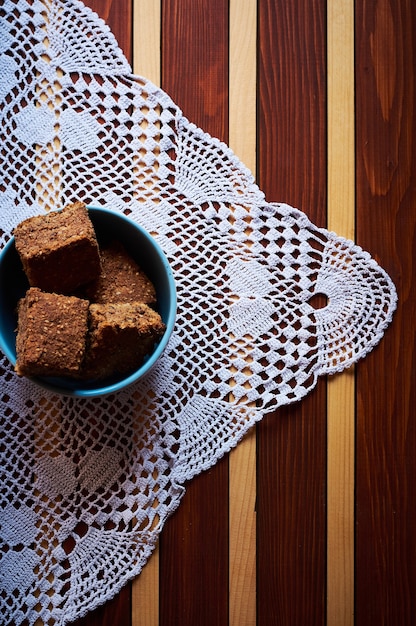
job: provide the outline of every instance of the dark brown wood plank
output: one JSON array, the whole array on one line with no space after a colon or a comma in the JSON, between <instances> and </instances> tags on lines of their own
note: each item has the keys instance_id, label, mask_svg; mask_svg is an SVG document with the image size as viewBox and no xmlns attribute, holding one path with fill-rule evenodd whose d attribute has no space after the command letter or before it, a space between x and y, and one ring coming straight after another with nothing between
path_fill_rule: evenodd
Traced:
<instances>
[{"instance_id":1,"label":"dark brown wood plank","mask_svg":"<svg viewBox=\"0 0 416 626\"><path fill-rule=\"evenodd\" d=\"M296 0L290 2L266 0L259 3L259 50L258 83L259 99L258 134L259 138L258 161L258 178L268 200L285 202L306 212L317 225L325 226L327 197L326 188L326 30L325 25L326 13L324 3L318 1Z\"/></svg>"},{"instance_id":2,"label":"dark brown wood plank","mask_svg":"<svg viewBox=\"0 0 416 626\"><path fill-rule=\"evenodd\" d=\"M416 308L415 275L416 177L416 95L415 72L416 10L415 4L404 0L356 3L356 68L357 242L370 252L390 274L398 289L399 305L393 321L379 347L357 366L357 373L356 532L356 625L361 626L371 624L409 626L414 623L416 612L416 481L415 373L416 369L415 331Z\"/></svg>"},{"instance_id":3,"label":"dark brown wood plank","mask_svg":"<svg viewBox=\"0 0 416 626\"><path fill-rule=\"evenodd\" d=\"M83 0L84 4L95 12L104 20L111 30L128 61L132 63L133 10L133 0Z\"/></svg>"},{"instance_id":4,"label":"dark brown wood plank","mask_svg":"<svg viewBox=\"0 0 416 626\"><path fill-rule=\"evenodd\" d=\"M209 626L213 624L226 624L228 620L228 460L224 459L211 470L193 479L177 511L167 522L160 538L160 583L159 588L160 626L168 626L172 624Z\"/></svg>"},{"instance_id":5,"label":"dark brown wood plank","mask_svg":"<svg viewBox=\"0 0 416 626\"><path fill-rule=\"evenodd\" d=\"M316 389L301 403L280 410L264 419L258 426L257 546L258 578L258 626L284 625L320 625L325 623L326 561L326 382L321 381ZM326 139L325 8L324 3L301 0L290 2L266 0L259 3L258 140L258 182L269 201L283 201L304 210L316 224L326 225Z\"/></svg>"},{"instance_id":6,"label":"dark brown wood plank","mask_svg":"<svg viewBox=\"0 0 416 626\"><path fill-rule=\"evenodd\" d=\"M115 36L120 47L131 64L132 59L132 0L84 0L84 4L96 12L101 18L105 20ZM131 585L129 584L121 590L121 591L115 598L96 610L88 614L83 618L74 622L74 626L115 626L131 626Z\"/></svg>"},{"instance_id":7,"label":"dark brown wood plank","mask_svg":"<svg viewBox=\"0 0 416 626\"><path fill-rule=\"evenodd\" d=\"M215 467L192 480L177 512L168 521L162 533L160 544L160 625L205 626L228 623L228 459L223 459ZM190 120L208 132L226 141L228 133L228 0L205 0L198 2L191 0L165 0L162 5L162 86Z\"/></svg>"},{"instance_id":8,"label":"dark brown wood plank","mask_svg":"<svg viewBox=\"0 0 416 626\"><path fill-rule=\"evenodd\" d=\"M85 5L92 9L103 19L110 28L124 54L129 62L132 63L132 53L133 31L132 27L133 13L133 0L83 0Z\"/></svg>"},{"instance_id":9,"label":"dark brown wood plank","mask_svg":"<svg viewBox=\"0 0 416 626\"><path fill-rule=\"evenodd\" d=\"M71 623L74 626L131 626L131 585L126 585L115 598L107 602L95 610L89 613L83 618Z\"/></svg>"},{"instance_id":10,"label":"dark brown wood plank","mask_svg":"<svg viewBox=\"0 0 416 626\"><path fill-rule=\"evenodd\" d=\"M162 4L162 55L161 59L162 87L182 110L186 117L212 135L224 141L228 141L228 1L224 0L165 0Z\"/></svg>"}]
</instances>

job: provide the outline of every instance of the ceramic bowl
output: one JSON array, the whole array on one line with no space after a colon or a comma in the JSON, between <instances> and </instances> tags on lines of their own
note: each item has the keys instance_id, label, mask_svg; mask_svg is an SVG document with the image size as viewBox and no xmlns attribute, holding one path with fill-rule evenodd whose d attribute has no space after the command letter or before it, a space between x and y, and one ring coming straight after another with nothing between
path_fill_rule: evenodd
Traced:
<instances>
[{"instance_id":1,"label":"ceramic bowl","mask_svg":"<svg viewBox=\"0 0 416 626\"><path fill-rule=\"evenodd\" d=\"M89 215L94 226L99 244L103 245L112 239L118 239L154 284L157 297L157 308L166 327L165 333L152 352L138 369L125 376L117 376L103 380L91 380L83 382L67 378L30 378L34 383L48 390L64 395L84 397L102 396L119 391L136 382L149 372L164 350L174 327L176 312L176 292L174 278L169 264L162 250L151 234L125 215L107 208L101 208L88 206ZM17 321L16 306L19 299L23 297L29 286L12 236L0 253L0 348L14 366L16 359L16 333Z\"/></svg>"}]
</instances>

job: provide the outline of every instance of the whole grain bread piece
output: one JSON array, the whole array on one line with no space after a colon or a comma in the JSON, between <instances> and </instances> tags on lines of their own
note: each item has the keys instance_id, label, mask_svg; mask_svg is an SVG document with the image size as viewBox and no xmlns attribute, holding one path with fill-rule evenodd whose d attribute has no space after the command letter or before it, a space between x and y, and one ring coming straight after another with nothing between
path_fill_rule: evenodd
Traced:
<instances>
[{"instance_id":1,"label":"whole grain bread piece","mask_svg":"<svg viewBox=\"0 0 416 626\"><path fill-rule=\"evenodd\" d=\"M108 245L101 248L101 273L97 279L83 288L82 294L93 303L142 302L150 306L156 306L156 293L154 285L151 281L119 241L113 241Z\"/></svg>"},{"instance_id":2,"label":"whole grain bread piece","mask_svg":"<svg viewBox=\"0 0 416 626\"><path fill-rule=\"evenodd\" d=\"M82 285L96 279L101 271L100 255L96 235L86 205L82 202L76 202L66 206L61 210L28 218L20 223L14 230L15 245L29 282L30 286L39 288L46 292L69 294Z\"/></svg>"},{"instance_id":3,"label":"whole grain bread piece","mask_svg":"<svg viewBox=\"0 0 416 626\"><path fill-rule=\"evenodd\" d=\"M102 379L116 375L126 374L140 366L146 356L152 352L156 344L161 338L166 328L159 314L144 303L136 302L132 303L119 303L91 304L89 308L89 329L85 362L83 372L83 379Z\"/></svg>"},{"instance_id":4,"label":"whole grain bread piece","mask_svg":"<svg viewBox=\"0 0 416 626\"><path fill-rule=\"evenodd\" d=\"M18 304L18 324L16 342L17 361L14 370L21 376L35 376L46 377L50 376L79 377L84 359L88 326L88 301L71 296L52 293L46 293L37 288L30 288Z\"/></svg>"}]
</instances>

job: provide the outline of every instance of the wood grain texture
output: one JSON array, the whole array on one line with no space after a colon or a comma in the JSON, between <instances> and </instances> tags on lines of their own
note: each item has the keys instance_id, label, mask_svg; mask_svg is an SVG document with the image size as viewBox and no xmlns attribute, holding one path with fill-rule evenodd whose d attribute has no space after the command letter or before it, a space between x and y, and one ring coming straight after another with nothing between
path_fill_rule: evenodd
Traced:
<instances>
[{"instance_id":1,"label":"wood grain texture","mask_svg":"<svg viewBox=\"0 0 416 626\"><path fill-rule=\"evenodd\" d=\"M230 0L229 17L230 26L229 45L229 145L241 161L255 174L256 168L257 96L257 0Z\"/></svg>"},{"instance_id":2,"label":"wood grain texture","mask_svg":"<svg viewBox=\"0 0 416 626\"><path fill-rule=\"evenodd\" d=\"M162 86L169 94L187 117L210 134L224 141L228 141L228 0L164 0L162 7Z\"/></svg>"},{"instance_id":3,"label":"wood grain texture","mask_svg":"<svg viewBox=\"0 0 416 626\"><path fill-rule=\"evenodd\" d=\"M354 529L355 447L355 384L354 367L340 375L328 379L327 444L327 626L352 626L354 619ZM355 133L354 54L354 12L351 0L327 0L327 12L328 156L328 228L352 240L355 232Z\"/></svg>"},{"instance_id":4,"label":"wood grain texture","mask_svg":"<svg viewBox=\"0 0 416 626\"><path fill-rule=\"evenodd\" d=\"M257 621L256 606L256 431L254 427L231 453L229 460L229 626L255 626ZM229 146L252 172L256 172L256 107L257 51L257 0L230 0L229 75Z\"/></svg>"},{"instance_id":5,"label":"wood grain texture","mask_svg":"<svg viewBox=\"0 0 416 626\"><path fill-rule=\"evenodd\" d=\"M296 405L265 418L258 429L257 526L257 622L259 626L268 626L284 624L325 624L326 547L325 542L326 520L325 512L326 498L325 470L326 456L325 385L321 387L303 401L301 406Z\"/></svg>"},{"instance_id":6,"label":"wood grain texture","mask_svg":"<svg viewBox=\"0 0 416 626\"><path fill-rule=\"evenodd\" d=\"M257 622L259 626L269 626L285 624L311 626L325 624L326 538L326 396L325 381L321 381L313 392L300 403L281 410L263 420L258 426L257 546L258 582ZM298 0L289 3L267 0L258 4L259 17L258 126L258 180L269 201L285 201L305 211L315 223L324 225L326 220L326 89L325 8L322 3Z\"/></svg>"},{"instance_id":7,"label":"wood grain texture","mask_svg":"<svg viewBox=\"0 0 416 626\"><path fill-rule=\"evenodd\" d=\"M229 463L230 468L229 511L229 557L230 561L229 574L229 626L255 626L257 621L256 600L256 458L256 431L254 427L231 453Z\"/></svg>"},{"instance_id":8,"label":"wood grain texture","mask_svg":"<svg viewBox=\"0 0 416 626\"><path fill-rule=\"evenodd\" d=\"M352 626L354 622L354 543L355 451L355 380L354 367L346 372L328 381L328 406L327 419L328 423L327 456L327 565L327 626Z\"/></svg>"},{"instance_id":9,"label":"wood grain texture","mask_svg":"<svg viewBox=\"0 0 416 626\"><path fill-rule=\"evenodd\" d=\"M415 335L416 303L414 261L416 214L416 114L415 109L416 9L410 0L366 0L362 2L306 0L262 0L256 3L257 101L250 88L252 40L243 36L251 15L243 10L251 0L85 0L107 23L136 71L161 84L190 120L233 146L239 156L255 173L268 201L284 201L305 211L315 224L333 228L342 235L355 238L391 274L399 292L399 306L393 322L377 349L355 367L356 391L353 395L354 373L331 380L328 393L325 379L302 402L274 412L261 422L235 457L226 458L190 483L180 507L163 529L159 550L139 584L127 585L115 599L78 621L75 626L173 626L237 626L350 626L413 626L416 609L416 510ZM345 68L352 50L335 28L353 28L343 22L342 9L355 10L354 76ZM239 543L228 525L236 519L250 541ZM355 145L351 146L351 96L355 96ZM242 119L252 119L253 111L258 124L244 136ZM256 573L240 571L254 558ZM331 67L335 45L340 65ZM255 449L256 481L253 485L253 445ZM351 220L351 204L356 204L356 220ZM253 612L253 588L258 594ZM242 548L250 544L246 560ZM248 488L251 500L244 503Z\"/></svg>"},{"instance_id":10,"label":"wood grain texture","mask_svg":"<svg viewBox=\"0 0 416 626\"><path fill-rule=\"evenodd\" d=\"M228 623L228 459L224 458L213 468L192 480L178 510L167 522L160 541L160 624L172 624L208 626ZM228 0L181 1L165 0L162 6L162 87L182 109L184 115L208 132L224 141L228 141Z\"/></svg>"},{"instance_id":11,"label":"wood grain texture","mask_svg":"<svg viewBox=\"0 0 416 626\"><path fill-rule=\"evenodd\" d=\"M139 576L134 579L131 585L131 626L158 626L159 622L159 547L157 546L154 552L142 571Z\"/></svg>"},{"instance_id":12,"label":"wood grain texture","mask_svg":"<svg viewBox=\"0 0 416 626\"><path fill-rule=\"evenodd\" d=\"M133 0L133 67L134 73L144 77L152 81L155 85L160 85L161 75L161 61L160 57L161 37L161 0Z\"/></svg>"},{"instance_id":13,"label":"wood grain texture","mask_svg":"<svg viewBox=\"0 0 416 626\"><path fill-rule=\"evenodd\" d=\"M74 626L131 626L131 590L130 585L126 585L116 597L94 611L90 612L83 618L71 623Z\"/></svg>"},{"instance_id":14,"label":"wood grain texture","mask_svg":"<svg viewBox=\"0 0 416 626\"><path fill-rule=\"evenodd\" d=\"M97 13L106 23L110 28L125 56L130 63L132 63L132 43L133 39L132 32L133 6L132 0L84 0L84 4Z\"/></svg>"},{"instance_id":15,"label":"wood grain texture","mask_svg":"<svg viewBox=\"0 0 416 626\"><path fill-rule=\"evenodd\" d=\"M132 63L132 4L131 0L85 0L84 4L93 10L103 19L104 19L116 38L119 45L129 62ZM86 615L86 617L74 622L74 626L131 626L132 613L131 606L131 584L128 584L115 598L96 610Z\"/></svg>"},{"instance_id":16,"label":"wood grain texture","mask_svg":"<svg viewBox=\"0 0 416 626\"><path fill-rule=\"evenodd\" d=\"M133 0L133 72L150 80L156 85L160 85L161 77L161 61L160 57L161 39L161 0ZM157 626L159 622L159 546L154 552L141 573L132 583L132 626Z\"/></svg>"},{"instance_id":17,"label":"wood grain texture","mask_svg":"<svg viewBox=\"0 0 416 626\"><path fill-rule=\"evenodd\" d=\"M416 295L415 291L416 157L415 129L416 123L415 63L416 7L409 0L378 0L374 2L356 2L356 67L357 223L357 241L374 255L395 281L399 295L399 305L393 322L378 348L357 365L358 378L356 479L356 626L375 624L409 626L414 623L416 612L416 556L414 539L416 528L416 473L415 452L416 446L415 411L415 339Z\"/></svg>"},{"instance_id":18,"label":"wood grain texture","mask_svg":"<svg viewBox=\"0 0 416 626\"><path fill-rule=\"evenodd\" d=\"M319 225L326 225L326 70L325 66L326 42L325 4L319 1L295 0L289 2L266 0L259 3L259 56L258 87L259 92L258 127L258 177L268 200L283 201L306 212Z\"/></svg>"}]
</instances>

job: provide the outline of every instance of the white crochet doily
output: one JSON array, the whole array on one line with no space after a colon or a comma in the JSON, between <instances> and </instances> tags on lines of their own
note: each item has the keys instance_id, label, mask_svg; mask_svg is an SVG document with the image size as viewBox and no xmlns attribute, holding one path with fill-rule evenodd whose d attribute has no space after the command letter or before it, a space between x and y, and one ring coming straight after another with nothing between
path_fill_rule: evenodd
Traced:
<instances>
[{"instance_id":1,"label":"white crochet doily","mask_svg":"<svg viewBox=\"0 0 416 626\"><path fill-rule=\"evenodd\" d=\"M250 173L227 147L188 121L167 94L146 80L134 75L106 24L77 0L5 0L0 7L0 91L1 109L0 233L3 246L20 220L79 199L128 214L152 233L170 260L177 283L178 313L175 331L162 358L146 379L119 394L95 400L57 397L16 376L5 356L0 361L1 474L0 621L5 624L67 623L115 595L126 582L140 572L153 549L166 519L179 504L187 480L218 462L265 413L304 397L315 385L319 375L338 372L367 354L382 336L395 308L396 296L392 281L368 254L352 243L313 225L303 213L283 204L268 203ZM309 301L316 292L327 295L328 305L316 311Z\"/></svg>"}]
</instances>

